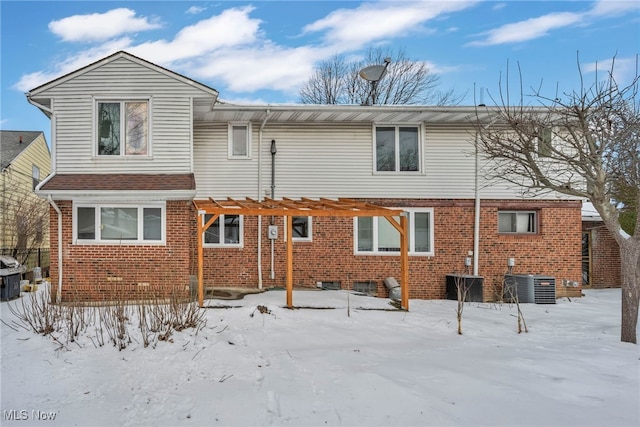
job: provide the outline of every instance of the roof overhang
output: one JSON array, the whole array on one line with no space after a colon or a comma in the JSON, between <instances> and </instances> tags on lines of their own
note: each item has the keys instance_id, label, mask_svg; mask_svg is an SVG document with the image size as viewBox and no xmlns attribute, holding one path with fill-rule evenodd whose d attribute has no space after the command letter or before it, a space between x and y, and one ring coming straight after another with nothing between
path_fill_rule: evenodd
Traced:
<instances>
[{"instance_id":1,"label":"roof overhang","mask_svg":"<svg viewBox=\"0 0 640 427\"><path fill-rule=\"evenodd\" d=\"M292 104L236 105L219 102L212 108L211 104L203 100L194 100L194 122L219 122L242 121L261 122L268 116L269 123L386 123L409 123L426 122L446 124L471 124L479 121L489 123L497 110L486 107L462 106L433 106L387 105L366 106L354 105L316 105Z\"/></svg>"}]
</instances>

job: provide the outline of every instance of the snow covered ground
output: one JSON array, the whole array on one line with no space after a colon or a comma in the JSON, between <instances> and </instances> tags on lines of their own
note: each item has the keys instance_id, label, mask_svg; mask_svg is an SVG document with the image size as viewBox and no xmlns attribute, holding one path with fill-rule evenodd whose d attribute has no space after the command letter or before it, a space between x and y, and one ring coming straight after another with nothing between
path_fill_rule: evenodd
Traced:
<instances>
[{"instance_id":1,"label":"snow covered ground","mask_svg":"<svg viewBox=\"0 0 640 427\"><path fill-rule=\"evenodd\" d=\"M468 302L464 308L462 337L456 334L455 301L410 301L410 312L387 311L389 300L355 295L342 291L294 291L293 300L296 306L334 307L330 309L285 309L285 293L279 290L249 296L237 301L207 300L210 305L231 305L235 308L207 309L206 326L196 334L193 329L174 333L172 342L159 342L154 349L135 342L120 352L112 346L96 348L87 337L62 349L52 339L1 324L1 426L257 426L268 425L417 426L478 425L529 426L640 426L640 347L619 341L620 289L585 291L585 298L559 300L556 305L521 304L529 332L518 335L515 306ZM1 318L8 323L14 319L7 306L15 302L1 302ZM268 308L270 313L257 311L258 304Z\"/></svg>"}]
</instances>

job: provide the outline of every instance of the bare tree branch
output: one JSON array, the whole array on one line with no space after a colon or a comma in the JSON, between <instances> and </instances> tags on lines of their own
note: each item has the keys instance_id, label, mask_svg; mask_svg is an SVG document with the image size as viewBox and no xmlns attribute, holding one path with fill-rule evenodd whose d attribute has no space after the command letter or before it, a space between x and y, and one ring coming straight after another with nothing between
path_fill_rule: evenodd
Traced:
<instances>
[{"instance_id":1,"label":"bare tree branch","mask_svg":"<svg viewBox=\"0 0 640 427\"><path fill-rule=\"evenodd\" d=\"M476 123L477 147L486 159L485 176L493 181L504 181L522 187L523 191L533 194L554 192L591 201L620 247L623 297L623 317L621 336L623 341L636 343L636 327L640 294L640 205L640 98L638 94L640 79L637 68L631 83L623 87L619 86L614 77L615 57L605 78L601 80L598 71L593 84L587 86L578 61L580 88L550 97L543 94L540 86L527 96L535 105L526 104L521 83L518 105L511 105L508 69L506 82L500 81L498 99L492 97L496 107L483 107L493 118L489 123L480 121L481 114L478 110ZM628 215L630 206L634 208L635 221L631 237L622 231L620 216L625 208Z\"/></svg>"}]
</instances>

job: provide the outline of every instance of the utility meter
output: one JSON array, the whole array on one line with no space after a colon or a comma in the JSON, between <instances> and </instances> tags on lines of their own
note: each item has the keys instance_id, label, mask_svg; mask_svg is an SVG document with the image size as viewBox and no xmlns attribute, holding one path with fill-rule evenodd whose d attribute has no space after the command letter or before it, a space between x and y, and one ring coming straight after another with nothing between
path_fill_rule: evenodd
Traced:
<instances>
[{"instance_id":1,"label":"utility meter","mask_svg":"<svg viewBox=\"0 0 640 427\"><path fill-rule=\"evenodd\" d=\"M278 227L275 225L270 225L268 228L268 238L271 239L277 239L278 235Z\"/></svg>"}]
</instances>

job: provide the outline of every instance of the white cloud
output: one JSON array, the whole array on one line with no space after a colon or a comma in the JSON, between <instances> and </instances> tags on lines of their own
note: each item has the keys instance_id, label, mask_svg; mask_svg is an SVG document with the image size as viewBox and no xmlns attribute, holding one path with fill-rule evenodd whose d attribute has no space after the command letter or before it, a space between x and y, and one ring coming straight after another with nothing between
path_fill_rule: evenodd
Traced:
<instances>
[{"instance_id":1,"label":"white cloud","mask_svg":"<svg viewBox=\"0 0 640 427\"><path fill-rule=\"evenodd\" d=\"M32 73L23 75L17 83L13 87L21 91L25 92L35 88L47 82L81 68L99 60L118 51L126 49L131 43L131 39L124 37L123 38L109 41L109 42L80 52L56 63L55 67L51 70L45 71L39 71Z\"/></svg>"},{"instance_id":2,"label":"white cloud","mask_svg":"<svg viewBox=\"0 0 640 427\"><path fill-rule=\"evenodd\" d=\"M411 32L419 29L422 24L443 14L458 11L469 7L475 3L459 1L445 2L392 2L387 2L366 3L355 9L339 9L332 12L326 17L304 27L303 32L307 33L325 31L324 39L329 45L351 48L361 47L365 44L394 37L405 36Z\"/></svg>"},{"instance_id":3,"label":"white cloud","mask_svg":"<svg viewBox=\"0 0 640 427\"><path fill-rule=\"evenodd\" d=\"M591 9L581 13L565 12L557 12L505 25L483 33L484 39L467 44L473 46L482 46L521 42L535 39L549 35L552 30L579 24L588 25L595 20L609 18L633 12L640 13L640 3L636 0L599 0L594 3Z\"/></svg>"},{"instance_id":4,"label":"white cloud","mask_svg":"<svg viewBox=\"0 0 640 427\"><path fill-rule=\"evenodd\" d=\"M640 12L640 3L636 0L599 0L594 5L592 9L588 13L589 15L597 17L605 17L618 16L630 12L635 11L636 13Z\"/></svg>"},{"instance_id":5,"label":"white cloud","mask_svg":"<svg viewBox=\"0 0 640 427\"><path fill-rule=\"evenodd\" d=\"M191 14L198 14L206 10L206 7L196 6L192 6L187 9L186 13Z\"/></svg>"},{"instance_id":6,"label":"white cloud","mask_svg":"<svg viewBox=\"0 0 640 427\"><path fill-rule=\"evenodd\" d=\"M159 23L144 17L136 17L135 11L127 8L114 9L102 14L98 13L83 15L75 15L55 21L49 22L49 28L52 32L66 41L76 42L81 41L100 41L119 36L123 34L155 29L160 27Z\"/></svg>"},{"instance_id":7,"label":"white cloud","mask_svg":"<svg viewBox=\"0 0 640 427\"><path fill-rule=\"evenodd\" d=\"M257 41L261 20L253 19L248 15L255 9L249 6L248 7L227 9L220 14L186 27L179 31L172 41L161 40L143 43L129 48L131 53L152 61L166 64L174 61L197 57L220 48L243 46Z\"/></svg>"},{"instance_id":8,"label":"white cloud","mask_svg":"<svg viewBox=\"0 0 640 427\"><path fill-rule=\"evenodd\" d=\"M337 53L353 53L365 46L405 35L412 31L421 31L424 23L443 14L466 8L473 2L383 2L362 5L354 9L340 9L305 27L304 32L320 32L324 34L323 40L314 45L305 45L292 47L280 45L269 40L261 30L262 20L250 17L255 8L251 6L229 8L220 13L183 28L172 38L146 41L135 45L131 38L120 38L77 53L57 64L54 69L24 75L15 86L24 91L32 89L43 83L93 62L119 50L125 50L144 59L197 79L209 82L215 87L224 87L230 91L244 93L265 89L284 91L293 94L308 79L317 63ZM429 64L434 72L439 69L435 64ZM68 22L69 17L56 22Z\"/></svg>"},{"instance_id":9,"label":"white cloud","mask_svg":"<svg viewBox=\"0 0 640 427\"><path fill-rule=\"evenodd\" d=\"M548 35L551 30L568 26L580 22L582 15L568 12L559 12L504 25L495 29L482 33L487 37L483 40L469 43L469 45L476 45L481 46L520 42L539 38Z\"/></svg>"},{"instance_id":10,"label":"white cloud","mask_svg":"<svg viewBox=\"0 0 640 427\"><path fill-rule=\"evenodd\" d=\"M634 57L616 57L614 62L614 58L608 58L595 62L587 63L581 66L584 73L597 73L597 79L600 81L607 79L611 72L617 84L623 87L628 85L632 82L638 71L638 58Z\"/></svg>"}]
</instances>

